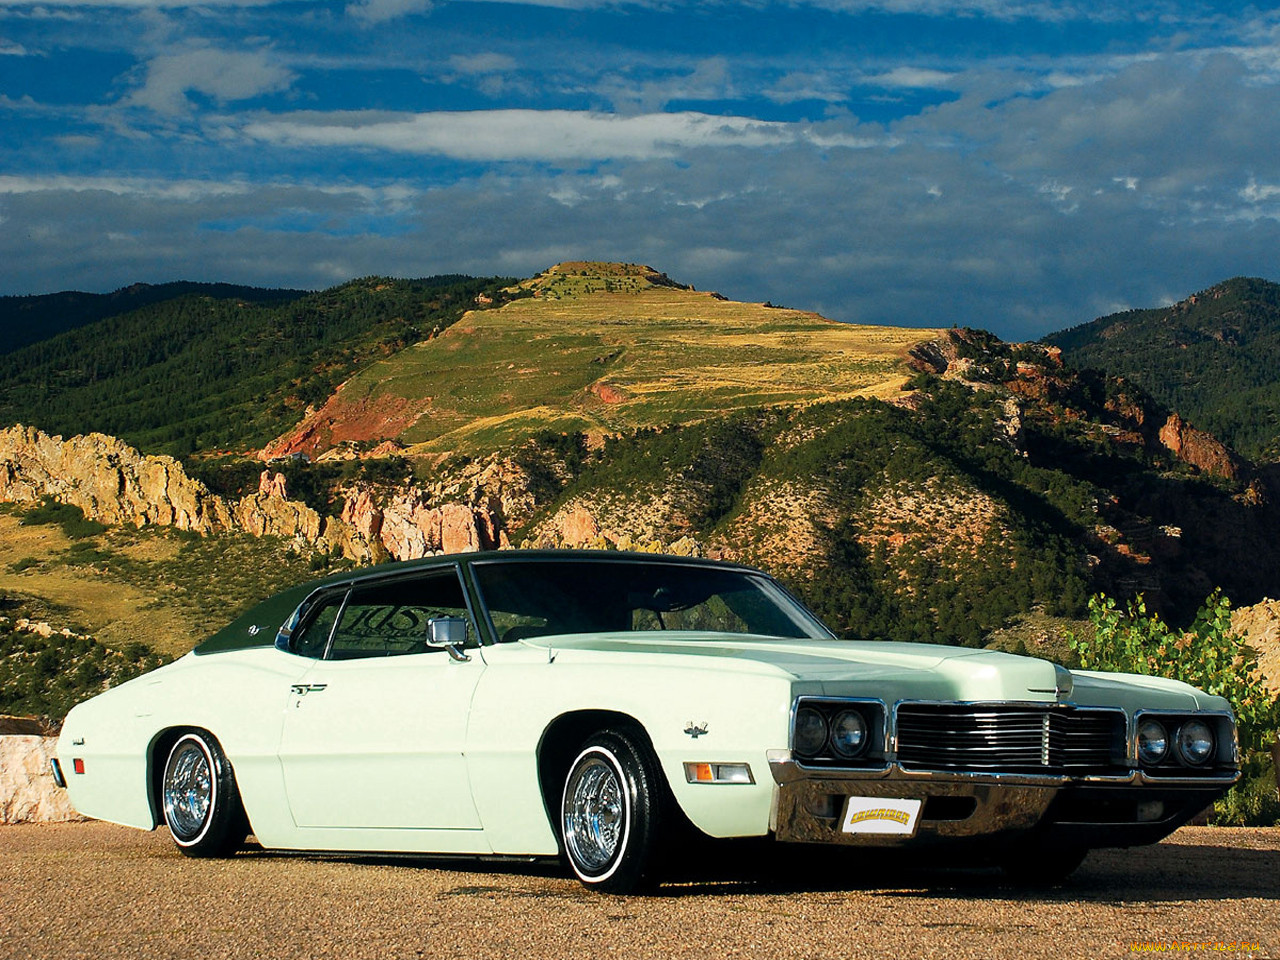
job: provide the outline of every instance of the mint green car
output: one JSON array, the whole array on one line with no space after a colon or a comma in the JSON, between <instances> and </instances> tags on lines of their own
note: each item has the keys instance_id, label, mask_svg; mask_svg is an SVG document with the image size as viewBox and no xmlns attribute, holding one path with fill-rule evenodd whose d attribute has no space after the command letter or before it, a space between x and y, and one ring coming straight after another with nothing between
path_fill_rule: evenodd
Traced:
<instances>
[{"instance_id":1,"label":"mint green car","mask_svg":"<svg viewBox=\"0 0 1280 960\"><path fill-rule=\"evenodd\" d=\"M287 591L244 615L182 659L76 706L62 728L54 771L78 810L89 816L151 830L164 823L181 851L190 856L229 856L252 833L266 849L562 857L587 887L625 893L655 881L664 850L693 829L711 838L772 837L781 842L839 847L953 845L1027 880L1058 880L1076 867L1090 848L1155 843L1221 795L1239 776L1235 725L1227 702L1170 679L1066 670L1043 660L972 649L838 639L775 580L750 568L718 562L622 553L510 551L447 556L361 569Z\"/></svg>"}]
</instances>

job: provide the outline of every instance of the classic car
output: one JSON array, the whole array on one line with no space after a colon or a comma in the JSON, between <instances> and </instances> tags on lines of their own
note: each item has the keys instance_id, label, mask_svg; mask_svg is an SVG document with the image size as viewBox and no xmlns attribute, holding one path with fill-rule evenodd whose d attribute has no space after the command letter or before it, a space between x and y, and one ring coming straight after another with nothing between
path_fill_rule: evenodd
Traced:
<instances>
[{"instance_id":1,"label":"classic car","mask_svg":"<svg viewBox=\"0 0 1280 960\"><path fill-rule=\"evenodd\" d=\"M184 855L229 856L252 834L264 848L306 851L562 857L584 885L605 891L628 892L653 883L674 837L757 838L830 847L951 845L1027 880L1053 881L1073 871L1090 848L1155 843L1207 806L1239 776L1235 725L1227 702L1170 679L1069 670L1044 660L981 649L839 639L772 577L742 565L653 555L582 551L505 551L437 557L360 569L286 591L242 616L181 659L75 706L62 727L54 772L82 814L149 830L164 824Z\"/></svg>"}]
</instances>

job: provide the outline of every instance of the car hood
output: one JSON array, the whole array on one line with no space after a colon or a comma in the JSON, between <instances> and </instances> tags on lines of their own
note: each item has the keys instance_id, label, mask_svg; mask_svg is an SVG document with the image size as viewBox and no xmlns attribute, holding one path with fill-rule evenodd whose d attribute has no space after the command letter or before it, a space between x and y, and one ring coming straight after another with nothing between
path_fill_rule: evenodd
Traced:
<instances>
[{"instance_id":1,"label":"car hood","mask_svg":"<svg viewBox=\"0 0 1280 960\"><path fill-rule=\"evenodd\" d=\"M662 633L623 633L544 637L521 641L547 650L558 663L623 658L637 665L658 666L665 663L681 669L712 667L754 673L782 673L791 679L798 694L854 696L873 696L891 701L899 699L1055 701L1071 687L1071 673L1045 660L978 649L878 641L799 640L735 635L712 635L669 631Z\"/></svg>"}]
</instances>

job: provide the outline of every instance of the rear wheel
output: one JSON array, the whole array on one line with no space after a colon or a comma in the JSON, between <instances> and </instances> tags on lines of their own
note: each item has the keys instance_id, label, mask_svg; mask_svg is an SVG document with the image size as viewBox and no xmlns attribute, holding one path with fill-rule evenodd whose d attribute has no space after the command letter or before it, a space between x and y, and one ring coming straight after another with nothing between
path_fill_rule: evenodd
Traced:
<instances>
[{"instance_id":1,"label":"rear wheel","mask_svg":"<svg viewBox=\"0 0 1280 960\"><path fill-rule=\"evenodd\" d=\"M663 793L660 773L646 746L631 734L619 731L604 731L587 740L569 769L562 796L560 823L561 839L567 861L585 886L611 893L630 893L653 882L659 838L663 824Z\"/></svg>"},{"instance_id":2,"label":"rear wheel","mask_svg":"<svg viewBox=\"0 0 1280 960\"><path fill-rule=\"evenodd\" d=\"M192 731L182 735L171 748L165 765L162 782L162 799L164 818L175 843L183 854L194 857L213 857L230 856L240 847L248 833L247 821L242 809L232 769L216 739L204 731Z\"/></svg>"}]
</instances>

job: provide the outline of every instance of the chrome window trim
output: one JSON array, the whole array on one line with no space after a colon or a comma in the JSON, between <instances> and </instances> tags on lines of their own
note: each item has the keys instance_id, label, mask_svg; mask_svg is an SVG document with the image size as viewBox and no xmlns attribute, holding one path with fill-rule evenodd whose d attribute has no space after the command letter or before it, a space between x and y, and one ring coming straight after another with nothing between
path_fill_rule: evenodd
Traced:
<instances>
[{"instance_id":1,"label":"chrome window trim","mask_svg":"<svg viewBox=\"0 0 1280 960\"><path fill-rule=\"evenodd\" d=\"M292 647L293 635L298 629L307 623L315 608L328 599L341 593L343 598L335 622L335 626L346 604L346 598L350 591L350 582L343 581L322 586L313 591L304 598L276 634L275 648L291 655L313 660L323 660L327 652L333 631L332 626L321 653L313 658L299 653Z\"/></svg>"},{"instance_id":2,"label":"chrome window trim","mask_svg":"<svg viewBox=\"0 0 1280 960\"><path fill-rule=\"evenodd\" d=\"M474 635L476 648L484 647L484 643L471 592L463 575L460 560L403 570L368 573L318 587L301 602L277 634L275 647L295 656L303 656L287 647L293 633L306 619L314 605L342 591L343 599L321 655L311 659L329 662L334 634L354 590L402 581L422 580L451 570L457 579L468 617L470 629Z\"/></svg>"}]
</instances>

